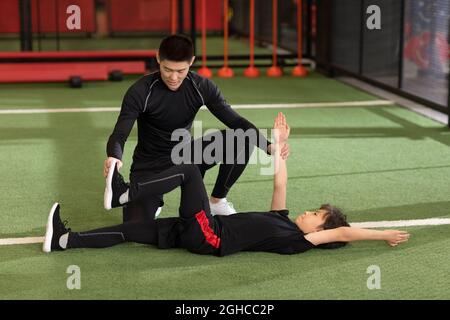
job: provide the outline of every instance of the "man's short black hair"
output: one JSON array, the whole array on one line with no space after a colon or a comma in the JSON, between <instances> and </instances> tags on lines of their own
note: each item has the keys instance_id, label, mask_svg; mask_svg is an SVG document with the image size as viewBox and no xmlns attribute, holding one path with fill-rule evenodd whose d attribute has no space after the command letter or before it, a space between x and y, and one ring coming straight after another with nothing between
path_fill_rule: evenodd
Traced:
<instances>
[{"instance_id":1,"label":"man's short black hair","mask_svg":"<svg viewBox=\"0 0 450 320\"><path fill-rule=\"evenodd\" d=\"M194 55L194 49L192 41L189 37L181 34L173 35L164 38L162 41L159 48L159 54L160 60L168 60L178 62L191 62Z\"/></svg>"}]
</instances>

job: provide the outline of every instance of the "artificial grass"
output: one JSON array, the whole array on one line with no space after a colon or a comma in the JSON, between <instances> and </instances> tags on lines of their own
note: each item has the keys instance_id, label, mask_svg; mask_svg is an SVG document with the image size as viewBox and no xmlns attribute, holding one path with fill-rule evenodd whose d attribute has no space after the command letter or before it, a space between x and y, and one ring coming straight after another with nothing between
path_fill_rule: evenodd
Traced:
<instances>
[{"instance_id":1,"label":"artificial grass","mask_svg":"<svg viewBox=\"0 0 450 320\"><path fill-rule=\"evenodd\" d=\"M178 299L374 299L450 299L449 289L450 281L447 276L448 257L444 253L450 244L447 226L430 227L410 228L413 235L408 245L392 248L383 243L359 242L337 250L313 250L299 255L285 256L263 253L240 253L224 258L194 255L178 249L162 250L142 245L127 244L105 249L83 249L47 254L41 253L38 245L0 247L2 255L0 297L4 299L151 299L155 300ZM65 272L70 265L77 265L80 269L81 290L69 290L65 284L71 274ZM368 267L377 265L381 270L380 289L368 289L367 281L371 274L367 273Z\"/></svg>"},{"instance_id":2,"label":"artificial grass","mask_svg":"<svg viewBox=\"0 0 450 320\"><path fill-rule=\"evenodd\" d=\"M216 76L211 79L218 85L224 96L230 104L282 103L321 102L335 102L356 101L379 100L375 97L357 90L347 85L314 72L310 73L307 78L298 78L289 76L290 69L286 67L286 76L276 79L263 76L259 78L251 79L242 76L243 70L236 70L237 74L236 78L224 79ZM0 109L22 108L26 109L39 108L72 108L95 107L120 107L123 96L128 88L139 78L135 76L127 76L123 82L86 82L82 89L71 89L66 83L36 84L0 84Z\"/></svg>"},{"instance_id":3,"label":"artificial grass","mask_svg":"<svg viewBox=\"0 0 450 320\"><path fill-rule=\"evenodd\" d=\"M293 256L245 252L222 258L195 255L179 249L161 250L145 245L126 244L102 250L83 249L47 254L41 253L39 245L0 246L0 299L301 299L448 299L447 255L449 226L407 228L413 236L407 244L392 248L380 242L359 242L337 250L316 250ZM342 208L351 221L395 220L450 216L448 196L450 189L447 178L450 173L450 132L442 125L397 106L367 107L237 110L259 128L270 128L277 111L284 111L291 126L288 198L287 202L293 218L299 212L329 202ZM121 223L121 209L104 212L102 205L104 183L102 171L106 142L117 117L117 112L92 113L0 115L0 166L4 183L0 184L2 216L0 237L43 236L48 211L55 200L62 204L62 217L70 221L69 226L78 231ZM283 102L368 100L376 98L334 81L314 74L308 79L258 79L252 87L249 79L222 80L221 87L231 103ZM86 98L98 101L111 95L118 102L129 84L125 82L120 84L92 83L92 87L75 91L54 85L20 85L4 85L9 97L32 99L44 97L38 106L53 108L83 105ZM272 187L270 175L261 175L261 168L269 166L266 162L249 166L228 196L239 211L264 210L269 209ZM78 265L81 269L81 290L68 290L66 285L68 265ZM366 285L369 265L378 265L382 271L381 290L369 290ZM166 196L162 217L175 216L178 208L179 190ZM200 111L196 120L202 121L203 129L224 127L206 111ZM136 139L134 130L126 145L123 173L128 171ZM217 171L214 167L205 177L206 189L211 191ZM254 155L264 161L269 159L259 152ZM3 109L8 109L12 106L0 100ZM313 91L308 80L320 87ZM288 81L296 81L294 85L281 86Z\"/></svg>"}]
</instances>

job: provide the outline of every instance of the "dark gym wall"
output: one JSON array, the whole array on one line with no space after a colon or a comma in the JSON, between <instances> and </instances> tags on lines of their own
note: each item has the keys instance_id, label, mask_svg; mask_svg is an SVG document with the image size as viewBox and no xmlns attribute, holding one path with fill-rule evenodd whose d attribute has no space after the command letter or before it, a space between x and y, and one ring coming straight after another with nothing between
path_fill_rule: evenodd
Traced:
<instances>
[{"instance_id":1,"label":"dark gym wall","mask_svg":"<svg viewBox=\"0 0 450 320\"><path fill-rule=\"evenodd\" d=\"M325 70L330 76L337 72L349 74L442 111L448 111L449 84L448 80L449 68L449 28L450 6L447 0L340 0L317 0L317 51L316 55L318 70ZM368 29L367 20L371 15L366 12L369 5L378 5L381 13L381 29Z\"/></svg>"}]
</instances>

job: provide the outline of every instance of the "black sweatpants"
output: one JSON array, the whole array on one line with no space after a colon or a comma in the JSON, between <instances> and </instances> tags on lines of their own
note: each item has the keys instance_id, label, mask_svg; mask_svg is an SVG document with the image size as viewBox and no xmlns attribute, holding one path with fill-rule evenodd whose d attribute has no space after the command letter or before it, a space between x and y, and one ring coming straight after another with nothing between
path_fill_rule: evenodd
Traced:
<instances>
[{"instance_id":1,"label":"black sweatpants","mask_svg":"<svg viewBox=\"0 0 450 320\"><path fill-rule=\"evenodd\" d=\"M162 248L177 247L185 248L192 252L203 254L215 254L220 246L218 227L210 213L209 202L205 187L198 166L190 164L174 165L166 170L154 175L153 179L141 184L130 185L130 202L137 201L160 194L165 194L180 186L181 190L181 197L178 218L162 218L155 220L131 221L115 226L97 229L85 232L70 232L67 248L99 248L108 247L125 242L133 242L156 245Z\"/></svg>"},{"instance_id":2,"label":"black sweatpants","mask_svg":"<svg viewBox=\"0 0 450 320\"><path fill-rule=\"evenodd\" d=\"M196 163L200 171L202 177L204 177L206 171L213 167L220 162L219 172L211 196L218 198L225 198L230 189L242 174L248 162L257 142L246 138L243 143L238 143L238 140L231 134L233 130L222 130L207 135L192 141L191 146L191 163ZM150 196L128 204L123 209L123 221L153 220L157 208L163 205L163 193ZM162 170L165 170L175 165L168 156L167 164L157 171L150 169L147 171L135 171L130 174L130 184L142 184L151 179ZM214 142L217 135L220 135L222 143L222 152L218 152L214 157L216 161L212 163L205 162L202 156L206 148ZM229 142L230 137L234 138L231 150ZM199 159L202 163L197 163ZM197 154L201 151L201 155ZM193 152L196 151L197 155Z\"/></svg>"}]
</instances>

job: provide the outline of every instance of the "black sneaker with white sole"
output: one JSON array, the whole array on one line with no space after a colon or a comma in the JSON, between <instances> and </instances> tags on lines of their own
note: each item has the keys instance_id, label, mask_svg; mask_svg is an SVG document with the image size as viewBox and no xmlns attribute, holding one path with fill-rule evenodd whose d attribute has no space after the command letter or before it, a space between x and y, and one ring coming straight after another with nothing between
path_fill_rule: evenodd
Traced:
<instances>
[{"instance_id":1,"label":"black sneaker with white sole","mask_svg":"<svg viewBox=\"0 0 450 320\"><path fill-rule=\"evenodd\" d=\"M62 222L60 218L60 205L56 202L52 207L49 214L47 222L46 231L45 237L43 245L43 252L49 252L59 250L65 250L59 245L59 240L61 236L71 231L65 227L65 223Z\"/></svg>"},{"instance_id":2,"label":"black sneaker with white sole","mask_svg":"<svg viewBox=\"0 0 450 320\"><path fill-rule=\"evenodd\" d=\"M124 182L123 176L118 172L117 161L114 161L111 165L106 180L106 184L104 196L104 208L107 210L117 207L123 206L127 201L126 199L123 203L120 202L120 198L124 193L128 192L129 186L128 184Z\"/></svg>"}]
</instances>

